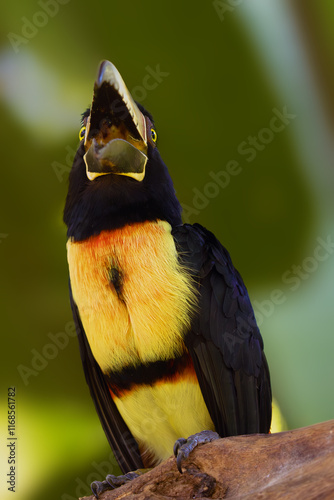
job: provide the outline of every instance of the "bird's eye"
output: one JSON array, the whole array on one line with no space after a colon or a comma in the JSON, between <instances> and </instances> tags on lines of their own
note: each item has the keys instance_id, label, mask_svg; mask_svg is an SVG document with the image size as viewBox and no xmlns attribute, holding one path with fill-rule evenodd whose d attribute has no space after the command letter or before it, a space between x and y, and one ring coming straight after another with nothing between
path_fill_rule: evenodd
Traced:
<instances>
[{"instance_id":1,"label":"bird's eye","mask_svg":"<svg viewBox=\"0 0 334 500\"><path fill-rule=\"evenodd\" d=\"M157 135L156 131L152 128L151 129L151 138L154 143L157 141Z\"/></svg>"},{"instance_id":2,"label":"bird's eye","mask_svg":"<svg viewBox=\"0 0 334 500\"><path fill-rule=\"evenodd\" d=\"M80 141L84 139L85 136L86 126L82 126L79 132L79 139Z\"/></svg>"}]
</instances>

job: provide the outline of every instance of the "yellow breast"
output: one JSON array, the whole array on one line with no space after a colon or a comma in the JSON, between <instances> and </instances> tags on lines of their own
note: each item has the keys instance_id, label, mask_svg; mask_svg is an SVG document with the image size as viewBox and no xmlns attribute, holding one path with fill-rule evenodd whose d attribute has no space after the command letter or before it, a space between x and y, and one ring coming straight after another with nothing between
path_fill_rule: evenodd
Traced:
<instances>
[{"instance_id":1,"label":"yellow breast","mask_svg":"<svg viewBox=\"0 0 334 500\"><path fill-rule=\"evenodd\" d=\"M67 248L71 285L74 300L78 307L83 326L93 353L102 370L119 370L125 366L160 360L165 360L181 354L184 350L184 333L190 326L191 314L196 306L196 292L191 282L189 272L179 264L170 225L166 222L158 221L129 225L113 231L105 231L82 242L68 241Z\"/></svg>"},{"instance_id":2,"label":"yellow breast","mask_svg":"<svg viewBox=\"0 0 334 500\"><path fill-rule=\"evenodd\" d=\"M172 455L174 442L181 437L185 437L206 430L214 430L214 426L204 401L196 376L186 373L185 376L170 382L166 381L152 385L145 385L141 386L122 398L115 398L116 405L132 434L138 442L145 467L153 466Z\"/></svg>"}]
</instances>

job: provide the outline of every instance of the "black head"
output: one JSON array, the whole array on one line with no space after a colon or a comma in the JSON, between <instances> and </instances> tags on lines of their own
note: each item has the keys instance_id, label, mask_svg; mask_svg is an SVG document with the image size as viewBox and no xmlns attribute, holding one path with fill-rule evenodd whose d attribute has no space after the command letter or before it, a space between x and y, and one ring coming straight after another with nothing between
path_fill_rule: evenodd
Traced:
<instances>
[{"instance_id":1,"label":"black head","mask_svg":"<svg viewBox=\"0 0 334 500\"><path fill-rule=\"evenodd\" d=\"M140 105L133 100L116 68L109 61L103 61L100 66L97 80L94 87L94 94L91 108L84 113L80 133L81 142L75 157L69 179L69 188L64 211L64 220L68 228L68 236L76 240L82 240L106 230L138 222L156 220L166 220L173 226L181 223L181 207L176 197L171 178L156 146L157 136L152 116Z\"/></svg>"}]
</instances>

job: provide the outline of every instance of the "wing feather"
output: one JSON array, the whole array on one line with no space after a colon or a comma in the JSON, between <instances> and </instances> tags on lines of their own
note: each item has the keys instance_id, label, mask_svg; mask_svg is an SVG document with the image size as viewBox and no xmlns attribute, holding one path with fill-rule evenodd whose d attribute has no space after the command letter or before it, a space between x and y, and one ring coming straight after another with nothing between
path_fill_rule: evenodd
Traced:
<instances>
[{"instance_id":1,"label":"wing feather","mask_svg":"<svg viewBox=\"0 0 334 500\"><path fill-rule=\"evenodd\" d=\"M214 235L198 224L192 225L187 224L173 228L173 234L181 263L191 270L199 291L199 310L185 339L187 347L192 357L203 396L216 429L221 436L262 432L269 432L271 420L271 392L269 370L263 350L263 342L257 326L247 290L239 273L234 267L227 251L219 242Z\"/></svg>"}]
</instances>

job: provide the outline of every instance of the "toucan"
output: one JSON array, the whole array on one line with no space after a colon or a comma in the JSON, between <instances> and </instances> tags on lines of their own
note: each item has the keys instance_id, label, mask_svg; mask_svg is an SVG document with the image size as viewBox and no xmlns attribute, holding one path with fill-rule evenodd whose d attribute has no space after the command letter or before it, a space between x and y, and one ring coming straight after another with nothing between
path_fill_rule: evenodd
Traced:
<instances>
[{"instance_id":1,"label":"toucan","mask_svg":"<svg viewBox=\"0 0 334 500\"><path fill-rule=\"evenodd\" d=\"M67 254L69 269L70 299L85 377L101 423L122 473L153 467L174 453L181 473L183 462L196 445L221 437L270 431L272 400L269 369L263 349L263 344L246 287L228 252L211 232L199 224L182 224L181 209L170 175L157 147L157 131L152 115L133 99L116 67L106 59L100 65L95 83L91 107L83 113L79 145L69 177L69 185L64 212L64 220L67 226ZM94 483L92 489L96 496L113 482Z\"/></svg>"}]
</instances>

